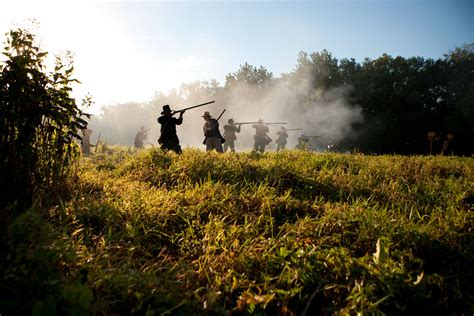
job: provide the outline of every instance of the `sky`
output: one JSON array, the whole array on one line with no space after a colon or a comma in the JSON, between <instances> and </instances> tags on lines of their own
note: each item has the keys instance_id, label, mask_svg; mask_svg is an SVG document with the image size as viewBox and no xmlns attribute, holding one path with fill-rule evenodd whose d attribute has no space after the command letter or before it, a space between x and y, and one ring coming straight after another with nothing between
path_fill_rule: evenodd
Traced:
<instances>
[{"instance_id":1,"label":"sky","mask_svg":"<svg viewBox=\"0 0 474 316\"><path fill-rule=\"evenodd\" d=\"M96 102L89 112L98 113L101 106L119 103L150 101L156 91L166 92L185 83L215 79L224 85L226 74L233 72L246 62L258 67L262 64L277 77L294 69L299 51L311 53L326 49L338 58L354 58L360 62L366 57L374 59L385 53L393 56L437 58L463 44L474 42L474 0L398 0L256 1L102 1L46 1L0 0L0 32L2 36L16 25L25 25L24 18L34 18L40 23L36 33L44 50L56 54L69 50L73 52L76 78L83 83L73 91L78 99L89 92Z\"/></svg>"}]
</instances>

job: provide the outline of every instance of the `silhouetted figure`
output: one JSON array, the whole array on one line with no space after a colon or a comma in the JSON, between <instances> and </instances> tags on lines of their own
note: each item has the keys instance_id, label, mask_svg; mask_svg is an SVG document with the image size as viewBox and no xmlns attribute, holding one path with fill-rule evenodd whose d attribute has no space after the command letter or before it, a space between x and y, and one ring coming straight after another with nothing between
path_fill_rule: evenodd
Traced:
<instances>
[{"instance_id":1,"label":"silhouetted figure","mask_svg":"<svg viewBox=\"0 0 474 316\"><path fill-rule=\"evenodd\" d=\"M265 150L266 145L270 143L272 140L267 134L269 131L268 125L264 124L262 119L259 119L257 124L252 125L252 126L256 131L254 137L255 142L254 147L254 149L263 153Z\"/></svg>"},{"instance_id":2,"label":"silhouetted figure","mask_svg":"<svg viewBox=\"0 0 474 316\"><path fill-rule=\"evenodd\" d=\"M203 127L203 131L205 138L203 143L206 145L206 152L214 149L218 152L223 152L222 142L225 141L221 134L220 134L218 121L212 117L207 110L202 117L206 121Z\"/></svg>"},{"instance_id":3,"label":"silhouetted figure","mask_svg":"<svg viewBox=\"0 0 474 316\"><path fill-rule=\"evenodd\" d=\"M83 129L82 132L81 149L82 155L87 156L91 154L90 149L91 147L95 147L95 145L91 144L90 139L92 132L92 130L88 129Z\"/></svg>"},{"instance_id":4,"label":"silhouetted figure","mask_svg":"<svg viewBox=\"0 0 474 316\"><path fill-rule=\"evenodd\" d=\"M161 134L158 142L163 150L170 150L174 151L179 154L182 152L179 142L179 139L176 132L176 125L181 125L183 121L183 113L185 112L180 112L179 118L174 118L173 115L174 114L171 110L169 105L164 105L161 114L163 115L158 118L158 123L161 124Z\"/></svg>"},{"instance_id":5,"label":"silhouetted figure","mask_svg":"<svg viewBox=\"0 0 474 316\"><path fill-rule=\"evenodd\" d=\"M277 146L276 151L280 151L286 149L286 147L288 135L286 131L286 128L282 126L280 130L280 131L277 132L277 136L278 136L275 142L277 143Z\"/></svg>"},{"instance_id":6,"label":"silhouetted figure","mask_svg":"<svg viewBox=\"0 0 474 316\"><path fill-rule=\"evenodd\" d=\"M146 127L141 126L140 130L137 133L134 140L134 146L138 149L139 149L143 148L143 144L147 137L147 129L144 128Z\"/></svg>"},{"instance_id":7,"label":"silhouetted figure","mask_svg":"<svg viewBox=\"0 0 474 316\"><path fill-rule=\"evenodd\" d=\"M298 138L298 143L295 148L301 150L305 150L309 149L309 137L303 134Z\"/></svg>"},{"instance_id":8,"label":"silhouetted figure","mask_svg":"<svg viewBox=\"0 0 474 316\"><path fill-rule=\"evenodd\" d=\"M224 136L225 140L224 147L224 151L225 153L229 147L231 151L231 152L235 152L235 147L236 133L240 133L241 129L241 125L237 124L237 125L234 124L234 120L232 118L228 120L228 124L224 126Z\"/></svg>"}]
</instances>

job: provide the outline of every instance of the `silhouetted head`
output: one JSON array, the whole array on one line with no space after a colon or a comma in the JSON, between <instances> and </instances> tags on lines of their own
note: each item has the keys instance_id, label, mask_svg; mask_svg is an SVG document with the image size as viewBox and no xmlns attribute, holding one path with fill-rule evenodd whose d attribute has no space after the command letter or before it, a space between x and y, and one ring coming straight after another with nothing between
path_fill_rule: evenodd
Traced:
<instances>
[{"instance_id":1,"label":"silhouetted head","mask_svg":"<svg viewBox=\"0 0 474 316\"><path fill-rule=\"evenodd\" d=\"M171 110L169 105L165 105L164 104L163 109L161 113L162 115L165 114L171 114Z\"/></svg>"},{"instance_id":2,"label":"silhouetted head","mask_svg":"<svg viewBox=\"0 0 474 316\"><path fill-rule=\"evenodd\" d=\"M281 128L281 130L286 131L286 129L283 125Z\"/></svg>"},{"instance_id":3,"label":"silhouetted head","mask_svg":"<svg viewBox=\"0 0 474 316\"><path fill-rule=\"evenodd\" d=\"M211 116L209 112L207 111L205 111L203 116L202 116L205 120L209 120L207 119L211 118Z\"/></svg>"},{"instance_id":4,"label":"silhouetted head","mask_svg":"<svg viewBox=\"0 0 474 316\"><path fill-rule=\"evenodd\" d=\"M231 117L228 121L228 123L233 124L234 122L234 121Z\"/></svg>"},{"instance_id":5,"label":"silhouetted head","mask_svg":"<svg viewBox=\"0 0 474 316\"><path fill-rule=\"evenodd\" d=\"M263 120L261 119L258 120L259 123L263 123Z\"/></svg>"}]
</instances>

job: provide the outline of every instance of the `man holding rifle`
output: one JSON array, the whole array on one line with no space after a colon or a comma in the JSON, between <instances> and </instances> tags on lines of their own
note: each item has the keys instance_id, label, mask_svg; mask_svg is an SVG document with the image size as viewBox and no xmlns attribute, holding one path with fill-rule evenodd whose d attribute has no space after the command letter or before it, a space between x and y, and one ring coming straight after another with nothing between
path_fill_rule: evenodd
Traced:
<instances>
[{"instance_id":1,"label":"man holding rifle","mask_svg":"<svg viewBox=\"0 0 474 316\"><path fill-rule=\"evenodd\" d=\"M181 125L183 121L183 115L185 111L191 109L214 103L216 101L211 101L205 103L185 108L180 110L174 111L171 110L169 105L164 105L161 114L157 122L161 124L161 134L158 142L163 150L172 150L179 154L181 153L181 149L176 131L176 125ZM174 118L173 115L179 113L179 118Z\"/></svg>"},{"instance_id":2,"label":"man holding rifle","mask_svg":"<svg viewBox=\"0 0 474 316\"><path fill-rule=\"evenodd\" d=\"M219 130L219 125L218 120L213 118L207 110L202 117L204 118L205 122L203 129L204 134L205 138L204 143L206 146L206 151L210 151L214 149L218 152L222 153L223 151L222 143L225 141L221 134Z\"/></svg>"},{"instance_id":3,"label":"man holding rifle","mask_svg":"<svg viewBox=\"0 0 474 316\"><path fill-rule=\"evenodd\" d=\"M277 143L277 146L276 151L280 151L286 149L288 135L287 132L289 131L293 131L304 130L301 128L294 128L288 129L283 126L282 126L280 130L280 131L277 132L277 136L278 136L275 142Z\"/></svg>"},{"instance_id":4,"label":"man holding rifle","mask_svg":"<svg viewBox=\"0 0 474 316\"><path fill-rule=\"evenodd\" d=\"M169 105L164 105L161 114L157 122L161 124L161 135L158 142L163 150L171 150L179 154L181 153L181 147L179 143L179 139L176 132L176 125L181 125L183 121L183 117L184 111L178 112L180 113L179 118L172 117L176 112L172 112Z\"/></svg>"},{"instance_id":5,"label":"man holding rifle","mask_svg":"<svg viewBox=\"0 0 474 316\"><path fill-rule=\"evenodd\" d=\"M254 150L259 151L263 153L265 150L265 146L269 144L272 140L267 134L269 131L268 125L263 123L263 119L259 119L257 123L251 126L256 129L254 137L255 142L254 146Z\"/></svg>"},{"instance_id":6,"label":"man holding rifle","mask_svg":"<svg viewBox=\"0 0 474 316\"><path fill-rule=\"evenodd\" d=\"M139 149L143 148L144 141L145 141L147 137L147 133L148 129L145 129L144 125L143 127L142 125L140 129L137 133L134 140L134 144L135 148Z\"/></svg>"},{"instance_id":7,"label":"man holding rifle","mask_svg":"<svg viewBox=\"0 0 474 316\"><path fill-rule=\"evenodd\" d=\"M285 149L286 147L288 135L284 126L282 126L280 130L280 131L277 132L277 136L278 136L275 142L277 143L277 146L276 151L280 151Z\"/></svg>"},{"instance_id":8,"label":"man holding rifle","mask_svg":"<svg viewBox=\"0 0 474 316\"><path fill-rule=\"evenodd\" d=\"M224 137L226 141L225 140L224 147L224 151L225 153L229 147L231 151L231 152L235 152L235 145L234 145L236 138L237 140L236 133L241 133L241 124L235 124L233 119L232 118L228 120L228 124L224 126Z\"/></svg>"}]
</instances>

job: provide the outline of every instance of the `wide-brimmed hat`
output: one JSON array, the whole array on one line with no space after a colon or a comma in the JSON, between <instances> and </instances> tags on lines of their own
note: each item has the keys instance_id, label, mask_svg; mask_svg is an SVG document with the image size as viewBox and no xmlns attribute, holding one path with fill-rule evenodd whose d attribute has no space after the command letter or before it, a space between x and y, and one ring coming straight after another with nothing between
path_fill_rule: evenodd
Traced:
<instances>
[{"instance_id":1,"label":"wide-brimmed hat","mask_svg":"<svg viewBox=\"0 0 474 316\"><path fill-rule=\"evenodd\" d=\"M162 107L163 109L161 113L162 114L171 113L171 110L169 105L165 105Z\"/></svg>"},{"instance_id":2,"label":"wide-brimmed hat","mask_svg":"<svg viewBox=\"0 0 474 316\"><path fill-rule=\"evenodd\" d=\"M211 117L210 113L207 111L205 111L203 116L201 117Z\"/></svg>"}]
</instances>

